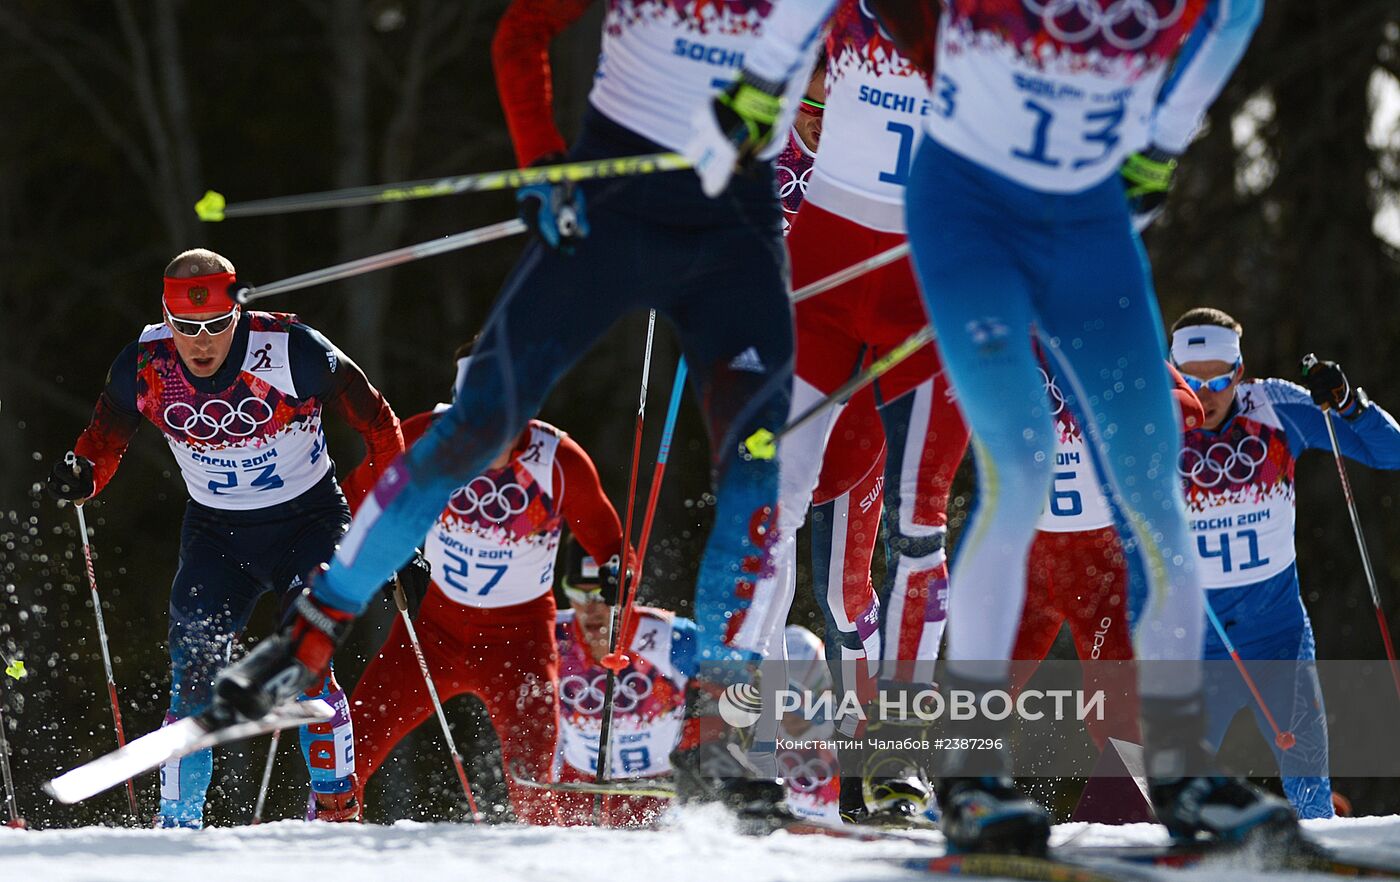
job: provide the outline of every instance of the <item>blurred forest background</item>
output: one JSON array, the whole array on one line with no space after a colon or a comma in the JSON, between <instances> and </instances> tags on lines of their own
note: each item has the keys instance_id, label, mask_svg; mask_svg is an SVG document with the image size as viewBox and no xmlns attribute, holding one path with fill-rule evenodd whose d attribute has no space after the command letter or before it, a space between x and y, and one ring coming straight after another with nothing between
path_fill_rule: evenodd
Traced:
<instances>
[{"instance_id":1,"label":"blurred forest background","mask_svg":"<svg viewBox=\"0 0 1400 882\"><path fill-rule=\"evenodd\" d=\"M507 0L299 0L283 3L217 3L210 0L5 0L0 5L0 485L0 651L27 662L29 677L4 683L4 709L23 811L36 826L124 821L120 790L73 808L55 806L38 791L40 781L114 745L74 514L41 494L41 479L86 423L111 359L158 313L159 273L171 255L199 244L223 252L254 284L511 217L509 192L385 207L200 224L190 206L210 187L236 200L510 167L514 164L490 66L490 39ZM1294 379L1306 351L1337 360L1383 405L1400 403L1400 40L1400 9L1393 0L1271 0L1253 46L1181 168L1166 216L1147 235L1166 322L1193 305L1221 306L1244 322L1250 372ZM449 395L452 349L477 331L523 241L509 240L274 299L266 307L298 312L353 356L405 417ZM128 734L157 727L167 702L166 610L185 492L163 440L149 427L139 434L116 479L88 513ZM1313 454L1299 471L1299 558L1321 659L1384 656L1336 475L1325 454ZM557 389L543 412L591 450L615 504L623 508L645 317L624 320ZM642 593L646 601L687 610L708 510L706 444L693 403L686 402ZM426 726L406 742L372 786L369 819L464 817L438 732ZM1400 632L1400 476L1352 470L1393 632ZM554 45L556 117L566 136L575 133L596 60L601 3ZM267 743L261 740L220 756L208 817L213 824L246 822ZM502 793L478 706L464 699L449 710L480 787L496 802ZM300 816L306 775L292 739L284 739L268 817ZM384 602L358 627L337 668L348 689L385 633L393 608ZM1338 780L1360 812L1400 812L1400 780ZM652 397L664 401L677 352L669 331L658 335ZM331 447L342 472L360 459L359 442L331 420ZM801 591L794 619L821 630L809 592ZM273 604L265 600L248 633L256 637L272 627ZM955 536L971 502L965 477L953 508ZM144 809L155 809L154 775L140 788ZM1044 794L1072 805L1073 783ZM1241 716L1231 737L1258 738ZM1380 236L1375 217L1388 211L1391 233ZM646 449L654 452L660 419L652 419Z\"/></svg>"}]
</instances>

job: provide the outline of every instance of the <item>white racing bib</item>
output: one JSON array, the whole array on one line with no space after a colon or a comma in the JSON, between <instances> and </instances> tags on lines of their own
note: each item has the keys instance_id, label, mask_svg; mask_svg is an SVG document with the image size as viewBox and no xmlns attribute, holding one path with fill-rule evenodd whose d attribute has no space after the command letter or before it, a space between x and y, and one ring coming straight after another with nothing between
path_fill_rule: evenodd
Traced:
<instances>
[{"instance_id":1,"label":"white racing bib","mask_svg":"<svg viewBox=\"0 0 1400 882\"><path fill-rule=\"evenodd\" d=\"M671 663L674 633L670 619L654 612L639 609L638 626L630 647L631 665L619 673L616 685L612 737L612 778L649 777L670 772L669 754L680 741L684 716L684 690L689 678ZM560 611L556 628L560 654L560 723L559 752L563 761L575 769L590 774L596 773L607 670L590 660L575 631L573 610Z\"/></svg>"},{"instance_id":2,"label":"white racing bib","mask_svg":"<svg viewBox=\"0 0 1400 882\"><path fill-rule=\"evenodd\" d=\"M1083 532L1102 529L1113 525L1111 509L1103 493L1099 476L1081 428L1054 380L1041 370L1055 421L1056 441L1054 453L1053 481L1045 509L1037 526L1037 530L1049 532Z\"/></svg>"},{"instance_id":3,"label":"white racing bib","mask_svg":"<svg viewBox=\"0 0 1400 882\"><path fill-rule=\"evenodd\" d=\"M426 537L425 554L432 567L432 579L455 603L480 608L496 608L522 604L551 591L562 520L557 510L554 465L560 434L544 424L531 421L528 447L505 467L479 475L452 493L446 507Z\"/></svg>"},{"instance_id":4,"label":"white racing bib","mask_svg":"<svg viewBox=\"0 0 1400 882\"><path fill-rule=\"evenodd\" d=\"M808 197L816 205L871 228L894 233L904 233L903 212L904 194L922 121L931 109L927 84L912 65L897 52L891 37L879 27L865 0L842 0L832 23L828 57L826 108L823 115L823 136L812 173Z\"/></svg>"},{"instance_id":5,"label":"white racing bib","mask_svg":"<svg viewBox=\"0 0 1400 882\"><path fill-rule=\"evenodd\" d=\"M1178 467L1186 497L1189 523L1197 554L1197 570L1204 588L1210 589L1247 586L1267 580L1287 569L1297 557L1294 541L1295 519L1294 461L1282 423L1263 385L1249 380L1237 388L1238 413L1219 433L1194 429L1187 433ZM1307 392L1293 386L1300 403L1307 399Z\"/></svg>"},{"instance_id":6,"label":"white racing bib","mask_svg":"<svg viewBox=\"0 0 1400 882\"><path fill-rule=\"evenodd\" d=\"M162 432L175 457L192 500L215 509L250 510L264 508L294 499L323 479L332 466L322 429L322 408L318 399L298 397L289 364L287 332L277 319L265 313L252 313L248 349L235 383L215 395L195 390L183 371L167 325L149 325L138 340L137 401L141 413Z\"/></svg>"},{"instance_id":7,"label":"white racing bib","mask_svg":"<svg viewBox=\"0 0 1400 882\"><path fill-rule=\"evenodd\" d=\"M1088 189L1116 172L1125 155L1146 145L1157 94L1183 36L1195 24L1203 4L1185 0L1007 0L1001 3L945 4L939 30L938 69L932 88L933 112L926 117L928 133L941 144L975 162L1034 190L1066 193Z\"/></svg>"}]
</instances>

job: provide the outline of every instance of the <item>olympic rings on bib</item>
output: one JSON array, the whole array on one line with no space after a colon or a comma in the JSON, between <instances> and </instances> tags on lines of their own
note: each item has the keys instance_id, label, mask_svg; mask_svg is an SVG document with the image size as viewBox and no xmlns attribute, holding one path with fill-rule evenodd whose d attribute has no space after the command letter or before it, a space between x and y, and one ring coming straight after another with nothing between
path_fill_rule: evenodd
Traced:
<instances>
[{"instance_id":1,"label":"olympic rings on bib","mask_svg":"<svg viewBox=\"0 0 1400 882\"><path fill-rule=\"evenodd\" d=\"M1051 416L1057 416L1065 410L1066 404L1066 399L1056 383L1043 368L1036 368L1043 378L1045 391L1052 405Z\"/></svg>"},{"instance_id":2,"label":"olympic rings on bib","mask_svg":"<svg viewBox=\"0 0 1400 882\"><path fill-rule=\"evenodd\" d=\"M606 698L605 688L606 674L600 674L590 681L581 675L572 674L560 679L559 694L561 702L579 713L590 716L599 715L605 706ZM644 699L653 692L654 686L652 679L642 672L632 671L618 678L615 686L614 697L614 708L617 712L626 713L636 709Z\"/></svg>"},{"instance_id":3,"label":"olympic rings on bib","mask_svg":"<svg viewBox=\"0 0 1400 882\"><path fill-rule=\"evenodd\" d=\"M1253 480L1260 465L1267 461L1268 444L1257 436L1249 435L1243 437L1233 446L1225 442L1214 443L1203 452L1189 447L1183 450L1178 463L1178 472L1184 478L1190 478L1199 488L1210 489L1225 483L1242 484Z\"/></svg>"},{"instance_id":4,"label":"olympic rings on bib","mask_svg":"<svg viewBox=\"0 0 1400 882\"><path fill-rule=\"evenodd\" d=\"M272 405L263 399L249 395L236 405L222 399L208 399L197 409L187 402L177 401L167 406L163 414L164 421L172 431L181 432L193 440L207 441L217 437L220 432L236 437L247 437L272 419L274 412Z\"/></svg>"},{"instance_id":5,"label":"olympic rings on bib","mask_svg":"<svg viewBox=\"0 0 1400 882\"><path fill-rule=\"evenodd\" d=\"M795 192L799 191L804 199L808 188L811 167L799 175L792 170L782 165L775 165L775 176L778 182L778 194L780 201L785 200Z\"/></svg>"},{"instance_id":6,"label":"olympic rings on bib","mask_svg":"<svg viewBox=\"0 0 1400 882\"><path fill-rule=\"evenodd\" d=\"M777 755L779 777L783 778L791 789L801 793L811 793L819 790L833 779L834 771L829 763L819 756L805 758L800 752L784 751Z\"/></svg>"},{"instance_id":7,"label":"olympic rings on bib","mask_svg":"<svg viewBox=\"0 0 1400 882\"><path fill-rule=\"evenodd\" d=\"M1040 16L1044 29L1059 41L1069 44L1083 43L1099 35L1114 48L1127 51L1137 50L1153 42L1161 32L1175 25L1186 10L1187 0L1114 0L1103 6L1100 0L1022 0L1025 7L1032 13ZM1170 10L1158 11L1169 4Z\"/></svg>"},{"instance_id":8,"label":"olympic rings on bib","mask_svg":"<svg viewBox=\"0 0 1400 882\"><path fill-rule=\"evenodd\" d=\"M493 479L485 475L479 475L453 493L448 502L448 508L457 515L468 516L476 513L487 520L498 524L525 511L529 504L529 494L519 483L506 483L498 486Z\"/></svg>"}]
</instances>

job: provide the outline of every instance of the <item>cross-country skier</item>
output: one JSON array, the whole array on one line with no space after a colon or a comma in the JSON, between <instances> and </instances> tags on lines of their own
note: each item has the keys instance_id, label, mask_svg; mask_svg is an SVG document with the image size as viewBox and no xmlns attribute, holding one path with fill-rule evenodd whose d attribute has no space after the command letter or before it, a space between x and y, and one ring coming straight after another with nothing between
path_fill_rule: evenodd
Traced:
<instances>
[{"instance_id":1,"label":"cross-country skier","mask_svg":"<svg viewBox=\"0 0 1400 882\"><path fill-rule=\"evenodd\" d=\"M210 702L212 681L261 595L272 591L287 605L301 588L301 577L332 552L351 520L322 431L323 408L338 414L363 437L368 451L364 467L376 475L403 450L398 418L354 362L323 336L293 315L242 310L229 294L236 279L233 263L212 251L197 249L181 253L164 269L163 322L149 326L114 361L90 423L74 445L77 469L58 461L46 484L55 497L80 503L94 497L109 483L142 419L154 424L168 442L189 491L170 605L171 701L166 723L201 712ZM305 697L327 699L337 711L332 723L303 727L300 738L311 778L313 815L330 820L355 819L360 811L353 794L353 739L345 696L327 669L302 684ZM200 827L212 770L212 751L206 750L162 765L159 826Z\"/></svg>"},{"instance_id":2,"label":"cross-country skier","mask_svg":"<svg viewBox=\"0 0 1400 882\"><path fill-rule=\"evenodd\" d=\"M1085 663L1085 690L1102 689L1109 698L1107 714L1084 721L1089 735L1101 750L1109 737L1140 743L1134 673L1127 663L1133 659L1129 614L1128 567L1092 451L1067 400L1052 374L1041 370L1055 421L1054 475L1050 493L1029 555L1024 609L1011 658L1030 663L1014 665L1013 680L1019 690L1033 674L1036 662L1043 660L1064 624L1068 624L1079 659ZM1204 414L1195 393L1175 369L1169 367L1175 385L1173 391L1185 430L1200 427Z\"/></svg>"},{"instance_id":3,"label":"cross-country skier","mask_svg":"<svg viewBox=\"0 0 1400 882\"><path fill-rule=\"evenodd\" d=\"M559 656L555 641L554 571L564 522L603 566L601 579L615 600L622 545L621 522L603 490L593 461L578 443L554 426L532 418L518 437L480 472L454 491L423 542L433 578L414 621L426 661L442 700L469 693L481 698L501 742L503 764L541 782L550 778L557 737ZM404 622L396 618L389 635L352 692L350 704L356 732L356 772L363 788L400 740L434 713ZM515 816L533 825L557 822L552 794L518 785L507 775L510 797ZM404 420L405 443L415 443L449 405ZM464 376L472 356L471 343L456 352L457 377Z\"/></svg>"},{"instance_id":4,"label":"cross-country skier","mask_svg":"<svg viewBox=\"0 0 1400 882\"><path fill-rule=\"evenodd\" d=\"M1287 795L1301 818L1333 816L1325 710L1315 667L1315 643L1311 624L1301 599L1295 547L1296 501L1294 487L1295 460L1307 449L1332 449L1325 421L1331 418L1342 454L1373 468L1400 469L1400 425L1359 388L1352 388L1338 364L1322 362L1304 374L1307 389L1281 379L1246 379L1239 322L1216 308L1189 309L1172 327L1171 356L1200 398L1206 415L1202 427L1188 432L1179 465L1194 537L1197 565L1210 607L1243 660L1275 660L1275 664L1248 665L1277 725L1296 739L1291 749L1281 750L1268 723L1213 627L1205 629L1207 737L1217 747L1237 712L1249 706L1274 749Z\"/></svg>"},{"instance_id":5,"label":"cross-country skier","mask_svg":"<svg viewBox=\"0 0 1400 882\"><path fill-rule=\"evenodd\" d=\"M927 101L924 82L859 0L843 0L836 9L826 42L827 90L821 146L814 163L805 199L787 240L796 288L904 243L904 188L919 116ZM872 390L889 443L886 528L889 578L881 591L887 660L910 660L902 672L894 662L883 673L925 686L932 682L932 662L920 669L912 659L934 657L942 632L947 594L946 507L951 484L967 443L967 433L931 345L876 381ZM792 413L799 413L849 379L870 358L879 357L927 325L927 316L907 259L872 272L796 305L797 359ZM881 751L843 757L843 814L852 819L895 810L916 814L926 807L931 792L919 774ZM780 569L790 593L795 579L795 532L804 520L839 409L783 439Z\"/></svg>"},{"instance_id":6,"label":"cross-country skier","mask_svg":"<svg viewBox=\"0 0 1400 882\"><path fill-rule=\"evenodd\" d=\"M696 669L695 622L667 610L636 605L629 632L617 641L629 657L628 666L617 672L610 743L610 780L654 778L671 774L669 756L682 739L685 688ZM611 605L615 600L605 584L606 573L572 536L566 544L563 588L571 608L559 611L555 633L559 649L559 697L560 701L559 780L565 782L595 781L608 671L600 662L608 654ZM606 796L604 810L609 826L642 826L650 824L666 807L667 801L656 796ZM564 824L586 824L592 820L593 794L559 792L559 817Z\"/></svg>"},{"instance_id":7,"label":"cross-country skier","mask_svg":"<svg viewBox=\"0 0 1400 882\"><path fill-rule=\"evenodd\" d=\"M699 672L690 685L695 719L715 709L724 683L748 678L772 632L768 617L783 611L755 592L759 576L770 569L778 489L778 463L744 456L741 442L761 428L781 424L788 411L793 343L781 227L771 162L762 161L720 201L709 199L689 174L650 174L593 183L542 185L518 192L522 216L537 235L506 282L454 404L374 488L327 572L317 576L297 617L221 680L221 693L233 708L257 717L323 671L327 659L384 576L407 558L452 491L484 468L537 408L560 376L624 314L651 306L675 325L709 432L718 507L695 589ZM609 2L599 66L579 139L566 157L579 162L680 149L689 134L688 116L757 44L760 26L774 7L769 0L659 2L655 0ZM516 0L505 14L493 48L508 122L522 165L557 159L565 146L553 124L548 47L550 38L584 13L589 0ZM758 810L782 805L781 782L757 777L734 746L717 737L677 753L672 762L684 798L721 799ZM765 160L781 149L767 135L786 128L781 95L744 82L735 86L735 101L762 120ZM808 80L804 69L787 97L795 101Z\"/></svg>"},{"instance_id":8,"label":"cross-country skier","mask_svg":"<svg viewBox=\"0 0 1400 882\"><path fill-rule=\"evenodd\" d=\"M1203 620L1182 495L1170 469L1180 450L1158 313L1142 245L1132 226L1161 209L1174 165L1247 45L1262 9L1260 0L1156 0L1128 5L1111 0L955 0L949 4L887 3L893 31L905 35L910 58L921 58L932 35L936 69L922 141L912 163L906 201L909 239L947 372L976 439L980 499L962 545L950 603L948 688L981 696L1007 686L1011 645L1022 606L1027 554L1053 475L1054 426L1031 342L1036 333L1082 407L1081 425L1093 438L1116 501L1132 531L1148 590L1135 641L1139 661L1198 661ZM1258 828L1297 830L1288 805L1241 780L1212 774L1213 759L1203 745L1200 668L1188 664L1139 666L1147 766L1156 816L1177 836L1241 837ZM954 849L1045 851L1050 817L1014 787L1007 749L940 752L945 830ZM771 91L791 78L833 0L798 0L778 5L729 96L749 85ZM708 193L722 192L742 154L725 135L745 113L720 97L699 119L691 155ZM1005 738L1008 722L978 718L950 727L949 735L976 744Z\"/></svg>"}]
</instances>

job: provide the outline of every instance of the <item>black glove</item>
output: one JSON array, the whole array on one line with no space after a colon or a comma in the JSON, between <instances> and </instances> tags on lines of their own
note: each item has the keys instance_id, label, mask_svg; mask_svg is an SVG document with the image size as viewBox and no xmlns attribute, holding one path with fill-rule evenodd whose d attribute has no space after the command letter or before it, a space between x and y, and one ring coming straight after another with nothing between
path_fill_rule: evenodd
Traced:
<instances>
[{"instance_id":1,"label":"black glove","mask_svg":"<svg viewBox=\"0 0 1400 882\"><path fill-rule=\"evenodd\" d=\"M1332 409L1347 419L1355 419L1370 404L1361 388L1353 389L1341 367L1334 361L1319 361L1315 355L1310 353L1301 360L1304 381L1314 402L1323 409Z\"/></svg>"},{"instance_id":2,"label":"black glove","mask_svg":"<svg viewBox=\"0 0 1400 882\"><path fill-rule=\"evenodd\" d=\"M46 481L46 490L57 499L75 502L87 499L95 493L95 482L92 461L69 452L64 458L56 461Z\"/></svg>"},{"instance_id":3,"label":"black glove","mask_svg":"<svg viewBox=\"0 0 1400 882\"><path fill-rule=\"evenodd\" d=\"M1163 212L1177 162L1177 157L1165 151L1154 147L1144 152L1130 154L1120 167L1120 173L1135 228L1141 233Z\"/></svg>"},{"instance_id":4,"label":"black glove","mask_svg":"<svg viewBox=\"0 0 1400 882\"><path fill-rule=\"evenodd\" d=\"M397 604L395 581L402 585L407 604L406 608L412 617L416 615L427 593L431 579L431 565L420 549L415 549L414 557L399 570L394 579L390 579L383 587L387 596Z\"/></svg>"},{"instance_id":5,"label":"black glove","mask_svg":"<svg viewBox=\"0 0 1400 882\"><path fill-rule=\"evenodd\" d=\"M615 555L599 568L599 577L600 593L604 603L610 607L615 606L619 598L624 576L619 557ZM629 569L625 575L630 583L632 574Z\"/></svg>"},{"instance_id":6,"label":"black glove","mask_svg":"<svg viewBox=\"0 0 1400 882\"><path fill-rule=\"evenodd\" d=\"M549 247L565 254L572 254L577 243L588 236L589 228L586 218L583 192L573 181L563 181L556 183L543 183L526 186L517 190L517 210L520 218L534 235ZM561 154L551 154L533 163L532 166L561 164L567 159Z\"/></svg>"}]
</instances>

